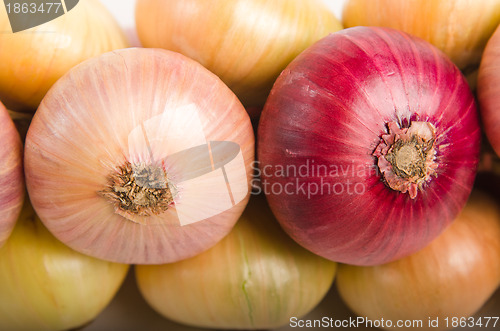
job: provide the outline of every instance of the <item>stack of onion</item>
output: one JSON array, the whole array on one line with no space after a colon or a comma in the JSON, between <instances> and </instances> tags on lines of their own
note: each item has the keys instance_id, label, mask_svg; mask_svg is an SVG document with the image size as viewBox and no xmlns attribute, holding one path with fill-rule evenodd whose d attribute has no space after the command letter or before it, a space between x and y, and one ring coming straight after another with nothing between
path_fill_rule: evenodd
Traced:
<instances>
[{"instance_id":1,"label":"stack of onion","mask_svg":"<svg viewBox=\"0 0 500 331\"><path fill-rule=\"evenodd\" d=\"M336 269L336 263L326 260L311 253L296 244L281 230L262 196L253 196L245 211L231 233L213 248L195 257L172 264L144 266L136 266L136 276L140 291L151 306L162 315L179 323L205 328L226 329L271 329L287 325L291 316L300 318L314 308L322 299L332 284Z\"/></svg>"},{"instance_id":2,"label":"stack of onion","mask_svg":"<svg viewBox=\"0 0 500 331\"><path fill-rule=\"evenodd\" d=\"M35 111L43 97L49 89L64 73L77 64L91 57L116 49L125 48L128 44L123 33L114 18L98 0L80 0L76 6L63 15L51 21L24 31L12 33L6 10L0 10L0 87L0 98L9 109L31 112ZM39 6L48 10L48 4L46 7ZM35 15L29 12L25 15ZM54 5L52 11L56 10Z\"/></svg>"},{"instance_id":3,"label":"stack of onion","mask_svg":"<svg viewBox=\"0 0 500 331\"><path fill-rule=\"evenodd\" d=\"M56 83L43 100L28 131L25 150L25 169L28 191L34 207L43 222L56 237L76 250L100 258L121 263L167 263L193 256L211 247L229 232L245 207L249 196L249 181L254 154L254 136L249 117L238 99L222 81L196 62L176 53L159 49L130 48L104 54L75 67Z\"/></svg>"},{"instance_id":4,"label":"stack of onion","mask_svg":"<svg viewBox=\"0 0 500 331\"><path fill-rule=\"evenodd\" d=\"M367 26L380 26L394 28L408 33L428 41L446 53L458 67L466 72L476 69L480 62L485 45L497 26L500 22L500 0L408 0L404 1L396 0L348 0L343 10L343 23L347 28L360 25Z\"/></svg>"},{"instance_id":5,"label":"stack of onion","mask_svg":"<svg viewBox=\"0 0 500 331\"><path fill-rule=\"evenodd\" d=\"M500 209L496 202L483 193L474 192L466 206L453 224L441 235L429 245L417 253L397 261L375 267L361 267L341 265L338 272L337 286L341 296L353 311L372 320L391 320L394 325L385 329L396 329L396 320L423 320L423 329L436 330L449 329L459 326L475 327L479 319L467 319L483 306L500 284ZM428 321L437 319L439 323L429 326Z\"/></svg>"},{"instance_id":6,"label":"stack of onion","mask_svg":"<svg viewBox=\"0 0 500 331\"><path fill-rule=\"evenodd\" d=\"M500 96L499 92L500 76L500 29L497 29L489 41L485 50L479 70L477 92L484 129L489 141L494 149L497 155L500 156Z\"/></svg>"},{"instance_id":7,"label":"stack of onion","mask_svg":"<svg viewBox=\"0 0 500 331\"><path fill-rule=\"evenodd\" d=\"M22 155L23 151L20 137L6 109L0 101L0 197L0 248L10 235L21 210L23 202L25 189L22 162Z\"/></svg>"},{"instance_id":8,"label":"stack of onion","mask_svg":"<svg viewBox=\"0 0 500 331\"><path fill-rule=\"evenodd\" d=\"M136 7L136 23L140 40L145 47L159 47L179 52L199 62L220 77L235 93L246 106L262 106L276 78L289 62L311 44L330 33L341 29L341 25L332 13L321 0L183 0L138 0Z\"/></svg>"},{"instance_id":9,"label":"stack of onion","mask_svg":"<svg viewBox=\"0 0 500 331\"><path fill-rule=\"evenodd\" d=\"M278 78L266 103L259 126L258 156L262 174L262 188L266 193L272 209L284 229L299 243L315 253L334 261L360 265L374 265L397 259L421 249L441 233L463 207L471 191L479 157L480 127L474 98L461 72L443 53L427 42L394 29L369 27L356 27L337 32L321 40L297 57Z\"/></svg>"},{"instance_id":10,"label":"stack of onion","mask_svg":"<svg viewBox=\"0 0 500 331\"><path fill-rule=\"evenodd\" d=\"M60 242L50 234L34 213L29 201L25 201L22 213L10 238L0 250L0 330L34 330L41 331L66 330L82 326L95 318L108 304L114 296L124 279L128 269L127 265L111 263L86 256L72 250Z\"/></svg>"}]
</instances>

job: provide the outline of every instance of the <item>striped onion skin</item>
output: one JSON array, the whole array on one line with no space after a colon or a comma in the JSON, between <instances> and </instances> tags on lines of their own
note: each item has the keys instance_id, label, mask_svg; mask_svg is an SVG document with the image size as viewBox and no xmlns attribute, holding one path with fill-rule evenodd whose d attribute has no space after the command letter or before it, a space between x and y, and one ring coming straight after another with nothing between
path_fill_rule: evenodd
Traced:
<instances>
[{"instance_id":1,"label":"striped onion skin","mask_svg":"<svg viewBox=\"0 0 500 331\"><path fill-rule=\"evenodd\" d=\"M46 226L58 239L80 252L109 261L130 264L168 263L195 255L212 246L229 232L241 214L248 200L251 165L254 159L254 135L248 115L234 94L214 75L194 61L180 54L160 49L131 48L107 53L78 65L58 81L44 99L34 117L26 138L25 169L28 190L33 206ZM195 147L208 141L229 141L240 147L241 168L232 169L238 171L238 182L228 182L244 189L240 200L234 200L232 206L222 210L217 204L220 198L228 199L226 182L221 196L212 194L210 182L183 181L172 191L173 201L161 195L157 204L169 205L167 209L149 211L145 214L124 211L116 199L110 201L110 182L127 164L152 166L164 173L169 186L172 180L186 175L185 170L201 160L194 158L178 159L176 163L170 163L165 157L189 147ZM195 223L181 223L181 210L189 217L199 217ZM211 208L217 212L205 217L198 214ZM124 182L116 190L122 190L129 186ZM199 200L186 199L187 192ZM227 169L224 175L232 178L231 170ZM135 188L142 185L136 180Z\"/></svg>"},{"instance_id":2,"label":"striped onion skin","mask_svg":"<svg viewBox=\"0 0 500 331\"><path fill-rule=\"evenodd\" d=\"M262 107L274 82L282 70L301 52L313 43L331 33L342 29L340 22L321 0L197 0L138 0L136 6L136 24L139 37L144 47L158 47L178 52L196 60L220 77L234 92L246 107Z\"/></svg>"},{"instance_id":3,"label":"striped onion skin","mask_svg":"<svg viewBox=\"0 0 500 331\"><path fill-rule=\"evenodd\" d=\"M0 330L36 330L40 331L69 330L84 326L94 320L108 305L119 289L129 269L129 265L112 263L84 255L73 250L56 239L44 226L34 212L29 200L27 198L11 236L0 250Z\"/></svg>"},{"instance_id":4,"label":"striped onion skin","mask_svg":"<svg viewBox=\"0 0 500 331\"><path fill-rule=\"evenodd\" d=\"M0 102L0 140L1 144L0 151L0 247L4 244L12 231L22 208L25 191L23 169L22 161L23 155L23 148L19 134L4 105Z\"/></svg>"},{"instance_id":5,"label":"striped onion skin","mask_svg":"<svg viewBox=\"0 0 500 331\"><path fill-rule=\"evenodd\" d=\"M297 242L319 255L338 262L360 265L375 265L403 257L422 248L446 228L463 207L471 191L479 158L480 131L477 108L471 91L459 69L440 51L425 41L393 29L370 27L354 27L328 36L311 47L294 60L281 75L275 84L263 111L258 134L258 157L262 174L262 183L273 211L283 227ZM427 123L435 129L433 140L434 145L433 174L422 182L414 196L388 187L386 174L380 171L380 159L373 154L388 133L389 123L395 123L402 128L411 127L415 123ZM280 173L280 167L289 170Z\"/></svg>"},{"instance_id":6,"label":"striped onion skin","mask_svg":"<svg viewBox=\"0 0 500 331\"><path fill-rule=\"evenodd\" d=\"M230 234L211 249L197 256L176 263L160 265L141 265L135 267L137 283L142 294L148 303L161 315L179 323L202 328L251 330L256 329L273 329L289 325L291 317L301 318L319 304L331 286L337 270L337 264L313 254L298 245L283 232L270 210L263 196L252 196L247 207Z\"/></svg>"}]
</instances>

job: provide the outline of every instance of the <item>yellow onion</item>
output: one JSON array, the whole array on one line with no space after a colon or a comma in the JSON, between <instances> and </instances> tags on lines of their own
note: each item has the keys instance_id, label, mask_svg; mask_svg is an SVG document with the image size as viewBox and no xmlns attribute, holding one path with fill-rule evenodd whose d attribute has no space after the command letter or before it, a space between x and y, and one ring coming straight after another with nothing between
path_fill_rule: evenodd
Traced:
<instances>
[{"instance_id":1,"label":"yellow onion","mask_svg":"<svg viewBox=\"0 0 500 331\"><path fill-rule=\"evenodd\" d=\"M71 68L84 60L114 49L124 48L128 46L125 36L116 21L99 0L80 0L76 6L65 14L51 21L24 31L12 33L6 10L0 10L0 97L9 109L31 112L35 110L50 87L66 72Z\"/></svg>"},{"instance_id":2,"label":"yellow onion","mask_svg":"<svg viewBox=\"0 0 500 331\"><path fill-rule=\"evenodd\" d=\"M480 62L483 51L489 38L493 33L496 27L500 22L500 0L402 0L347 0L343 12L343 23L347 28L360 25L369 26L381 26L394 28L414 35L428 41L446 53L456 65L467 73L476 69Z\"/></svg>"},{"instance_id":3,"label":"yellow onion","mask_svg":"<svg viewBox=\"0 0 500 331\"><path fill-rule=\"evenodd\" d=\"M193 256L209 248L229 233L248 201L254 151L254 136L249 117L244 108L232 92L220 79L196 62L180 54L160 49L130 48L111 52L89 60L74 68L56 83L43 100L31 123L26 140L25 155L25 171L28 190L34 207L43 222L56 237L77 251L110 261L133 264L167 263Z\"/></svg>"},{"instance_id":4,"label":"yellow onion","mask_svg":"<svg viewBox=\"0 0 500 331\"><path fill-rule=\"evenodd\" d=\"M246 106L262 106L274 82L282 70L301 52L313 43L330 33L341 29L340 23L321 0L217 0L213 1L199 0L138 0L136 6L136 22L139 38L144 47L159 47L179 52L196 60L220 77L235 93Z\"/></svg>"},{"instance_id":5,"label":"yellow onion","mask_svg":"<svg viewBox=\"0 0 500 331\"><path fill-rule=\"evenodd\" d=\"M474 191L465 208L452 225L428 246L415 254L397 261L382 265L370 267L359 267L347 265L339 265L337 287L342 298L354 312L373 321L385 320L385 329L397 329L397 321L422 321L422 326L412 325L417 330L443 330L465 325L458 325L453 322L472 323L468 318L480 309L500 284L500 208L493 199L478 191Z\"/></svg>"},{"instance_id":6,"label":"yellow onion","mask_svg":"<svg viewBox=\"0 0 500 331\"><path fill-rule=\"evenodd\" d=\"M25 192L22 162L23 150L20 137L13 122L10 117L8 111L0 101L0 247L4 244L13 229L22 207Z\"/></svg>"},{"instance_id":7,"label":"yellow onion","mask_svg":"<svg viewBox=\"0 0 500 331\"><path fill-rule=\"evenodd\" d=\"M480 106L480 110L485 133L497 156L500 156L500 101L499 94L500 72L500 26L495 32L488 42L484 55L481 61L478 78L478 82L477 93Z\"/></svg>"},{"instance_id":8,"label":"yellow onion","mask_svg":"<svg viewBox=\"0 0 500 331\"><path fill-rule=\"evenodd\" d=\"M279 226L262 196L253 196L244 213L230 234L214 247L198 256L176 263L160 265L136 265L136 279L142 294L150 305L163 316L177 322L192 326L222 329L262 329L279 327L288 324L291 317L299 318L314 308L322 299L332 284L336 270L336 263L324 259L309 252L290 239Z\"/></svg>"},{"instance_id":9,"label":"yellow onion","mask_svg":"<svg viewBox=\"0 0 500 331\"><path fill-rule=\"evenodd\" d=\"M0 330L54 331L59 330L66 330L84 325L94 319L109 303L123 282L129 265L116 264L100 260L75 252L54 238L34 213L29 201L26 201L13 233L6 243L0 250Z\"/></svg>"}]
</instances>

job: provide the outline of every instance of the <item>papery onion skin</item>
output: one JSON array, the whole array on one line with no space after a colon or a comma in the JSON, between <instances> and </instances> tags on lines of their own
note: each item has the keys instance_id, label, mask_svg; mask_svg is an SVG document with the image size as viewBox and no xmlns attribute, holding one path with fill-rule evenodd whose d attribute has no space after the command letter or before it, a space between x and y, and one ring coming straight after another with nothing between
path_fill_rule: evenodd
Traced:
<instances>
[{"instance_id":1,"label":"papery onion skin","mask_svg":"<svg viewBox=\"0 0 500 331\"><path fill-rule=\"evenodd\" d=\"M76 252L66 246L52 236L34 213L29 201L25 201L22 213L10 238L0 250L0 330L32 330L43 331L66 330L82 326L95 318L109 303L121 285L130 266L102 261Z\"/></svg>"},{"instance_id":2,"label":"papery onion skin","mask_svg":"<svg viewBox=\"0 0 500 331\"><path fill-rule=\"evenodd\" d=\"M35 209L44 223L56 237L76 250L102 259L129 264L169 263L195 255L212 246L229 232L241 214L249 198L251 167L254 157L254 135L248 115L234 94L214 75L194 61L180 54L160 49L131 48L111 52L85 62L74 68L56 83L44 99L36 113L27 135L25 154L25 170L28 190ZM202 161L186 157L174 164L162 158L166 155L214 141L227 141L239 147L241 153L234 160L241 161L241 167L226 169L235 204L224 210L219 205L229 199L227 181L223 184L224 193L212 194L213 183L209 181L187 185L192 191L186 191L187 181L183 181L167 210L156 215L142 216L118 209L117 200L109 200L109 188L111 176L128 163L148 165L154 162L166 162L162 165L170 183L172 178L185 177L184 168ZM199 222L188 224L180 223L179 215L180 211L193 214L204 212ZM207 218L205 211L211 208L219 213ZM236 200L234 187L241 189L241 200ZM189 194L197 194L201 201L184 198Z\"/></svg>"},{"instance_id":3,"label":"papery onion skin","mask_svg":"<svg viewBox=\"0 0 500 331\"><path fill-rule=\"evenodd\" d=\"M112 50L128 47L128 42L124 34L111 14L98 0L81 0L74 8L58 18L28 30L12 33L6 11L0 10L0 47L2 51L0 57L0 98L10 110L34 112L49 89L61 76L74 66L87 59Z\"/></svg>"},{"instance_id":4,"label":"papery onion skin","mask_svg":"<svg viewBox=\"0 0 500 331\"><path fill-rule=\"evenodd\" d=\"M480 131L477 110L473 96L461 73L445 55L428 43L392 29L369 27L355 27L338 32L321 40L297 57L278 78L265 106L259 126L258 154L264 190L273 211L283 227L297 242L319 255L338 262L360 265L372 265L384 263L410 254L422 248L438 235L456 216L464 205L471 191L479 158ZM433 174L416 193L415 197L389 188L380 172L374 152L381 144L391 122L407 127L417 123L428 123L435 128L434 147L436 154L432 166L437 166Z\"/></svg>"},{"instance_id":5,"label":"papery onion skin","mask_svg":"<svg viewBox=\"0 0 500 331\"><path fill-rule=\"evenodd\" d=\"M497 29L487 44L481 63L479 71L478 80L477 93L479 102L482 121L486 135L497 155L500 156L500 100L498 87L500 83L500 29Z\"/></svg>"},{"instance_id":6,"label":"papery onion skin","mask_svg":"<svg viewBox=\"0 0 500 331\"><path fill-rule=\"evenodd\" d=\"M473 0L409 0L405 1L393 0L347 0L343 10L343 23L346 28L356 26L377 26L393 28L403 31L428 41L446 53L459 68L468 72L478 67L484 47L500 22L500 0L483 0L479 1Z\"/></svg>"},{"instance_id":7,"label":"papery onion skin","mask_svg":"<svg viewBox=\"0 0 500 331\"><path fill-rule=\"evenodd\" d=\"M446 329L445 317L449 318L448 330L452 328L451 322L453 317L464 318L472 315L480 309L500 284L500 209L494 200L481 192L475 191L471 196L466 206L453 224L425 248L418 252L405 258L383 265L371 267L359 267L347 265L340 265L336 284L341 296L354 312L371 319L400 320L423 320L423 327L417 329L441 330ZM439 317L439 327L430 327L426 322L430 319L434 320Z\"/></svg>"},{"instance_id":8,"label":"papery onion skin","mask_svg":"<svg viewBox=\"0 0 500 331\"><path fill-rule=\"evenodd\" d=\"M299 318L314 308L326 294L334 279L337 264L314 255L293 242L280 228L262 196L253 196L243 214L229 235L211 249L190 259L171 264L144 266L140 265L136 266L136 277L141 293L150 305L163 316L180 323L197 327L221 329L267 329L281 327L287 325L291 316Z\"/></svg>"},{"instance_id":9,"label":"papery onion skin","mask_svg":"<svg viewBox=\"0 0 500 331\"><path fill-rule=\"evenodd\" d=\"M0 247L4 244L12 231L21 210L24 198L25 190L23 168L22 159L23 161L23 148L19 134L4 105L0 101Z\"/></svg>"},{"instance_id":10,"label":"papery onion skin","mask_svg":"<svg viewBox=\"0 0 500 331\"><path fill-rule=\"evenodd\" d=\"M213 1L195 0L138 0L136 7L136 23L139 37L143 46L164 48L181 53L196 60L220 77L235 93L245 106L262 106L275 80L288 63L311 44L330 33L342 29L341 24L321 0L217 0Z\"/></svg>"}]
</instances>

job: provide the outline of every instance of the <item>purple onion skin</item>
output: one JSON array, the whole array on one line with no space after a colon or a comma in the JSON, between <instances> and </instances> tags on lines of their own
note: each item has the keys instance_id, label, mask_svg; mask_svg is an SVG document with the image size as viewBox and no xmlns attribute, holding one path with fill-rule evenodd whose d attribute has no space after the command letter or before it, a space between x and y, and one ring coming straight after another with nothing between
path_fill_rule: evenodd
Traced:
<instances>
[{"instance_id":1,"label":"purple onion skin","mask_svg":"<svg viewBox=\"0 0 500 331\"><path fill-rule=\"evenodd\" d=\"M258 157L260 164L262 184L273 212L286 232L303 247L330 260L355 265L377 265L404 257L422 248L439 235L454 219L466 203L472 188L479 159L480 131L478 113L474 98L466 81L458 69L444 54L428 43L399 31L385 28L354 27L327 36L299 55L282 73L275 84L265 106L259 125ZM387 186L377 168L377 158L372 154L380 141L380 137L388 132L387 123L395 121L405 127L416 120L429 122L435 126L436 172L419 190L415 198ZM311 165L328 167L328 174L321 167L321 174L314 173ZM278 171L280 166L289 169L288 175ZM302 166L302 173L294 175L293 170ZM305 173L305 165L309 164L309 174ZM315 187L321 188L313 195Z\"/></svg>"},{"instance_id":2,"label":"purple onion skin","mask_svg":"<svg viewBox=\"0 0 500 331\"><path fill-rule=\"evenodd\" d=\"M23 147L20 136L4 105L0 101L0 248L4 245L12 231L20 214L24 199L25 192L25 188L23 170Z\"/></svg>"}]
</instances>

